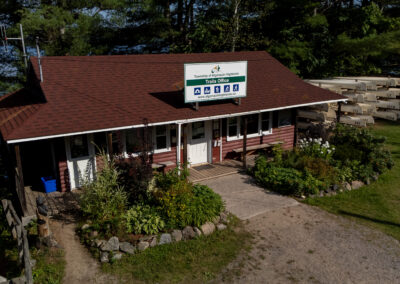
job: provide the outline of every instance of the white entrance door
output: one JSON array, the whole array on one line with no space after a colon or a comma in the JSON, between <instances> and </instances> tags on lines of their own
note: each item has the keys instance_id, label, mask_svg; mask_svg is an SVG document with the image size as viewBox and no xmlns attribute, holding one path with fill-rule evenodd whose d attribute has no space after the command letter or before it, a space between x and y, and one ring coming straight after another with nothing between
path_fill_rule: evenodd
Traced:
<instances>
[{"instance_id":1,"label":"white entrance door","mask_svg":"<svg viewBox=\"0 0 400 284\"><path fill-rule=\"evenodd\" d=\"M70 181L71 189L78 188L82 186L85 181L89 181L93 180L95 172L95 153L93 144L88 141L92 140L90 135L76 135L65 139L66 147L68 168L70 177Z\"/></svg>"},{"instance_id":2,"label":"white entrance door","mask_svg":"<svg viewBox=\"0 0 400 284\"><path fill-rule=\"evenodd\" d=\"M192 165L204 163L211 161L210 157L211 155L211 121L203 121L197 122L192 123L189 127L188 136L188 162Z\"/></svg>"}]
</instances>

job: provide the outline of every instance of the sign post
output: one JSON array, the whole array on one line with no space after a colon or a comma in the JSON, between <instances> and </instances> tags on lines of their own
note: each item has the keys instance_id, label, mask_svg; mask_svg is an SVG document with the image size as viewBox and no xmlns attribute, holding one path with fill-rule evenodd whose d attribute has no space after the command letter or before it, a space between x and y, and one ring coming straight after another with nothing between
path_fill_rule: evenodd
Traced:
<instances>
[{"instance_id":1,"label":"sign post","mask_svg":"<svg viewBox=\"0 0 400 284\"><path fill-rule=\"evenodd\" d=\"M185 103L196 103L197 106L199 102L230 99L239 99L246 96L247 92L247 61L237 61L235 62L223 62L201 63L192 63L184 64L184 79L185 87L184 91Z\"/></svg>"}]
</instances>

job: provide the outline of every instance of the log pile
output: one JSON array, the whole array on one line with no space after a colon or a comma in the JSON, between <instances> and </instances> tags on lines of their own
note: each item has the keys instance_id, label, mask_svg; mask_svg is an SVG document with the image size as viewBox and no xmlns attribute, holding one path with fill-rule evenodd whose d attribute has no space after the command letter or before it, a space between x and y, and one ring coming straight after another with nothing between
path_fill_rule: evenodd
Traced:
<instances>
[{"instance_id":1,"label":"log pile","mask_svg":"<svg viewBox=\"0 0 400 284\"><path fill-rule=\"evenodd\" d=\"M396 121L400 119L400 78L370 77L339 77L321 80L305 80L310 84L338 93L348 98L347 102L342 104L340 108L340 123L364 127L368 125L373 124L376 118ZM329 124L336 122L339 109L337 102L332 104L325 104L303 108L298 111L298 129L306 129L316 123Z\"/></svg>"}]
</instances>

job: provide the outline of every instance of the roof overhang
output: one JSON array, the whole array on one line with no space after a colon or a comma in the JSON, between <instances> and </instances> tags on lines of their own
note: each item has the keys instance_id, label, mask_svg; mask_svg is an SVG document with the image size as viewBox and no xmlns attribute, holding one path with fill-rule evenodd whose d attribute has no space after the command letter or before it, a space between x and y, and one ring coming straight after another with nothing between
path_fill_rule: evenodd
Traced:
<instances>
[{"instance_id":1,"label":"roof overhang","mask_svg":"<svg viewBox=\"0 0 400 284\"><path fill-rule=\"evenodd\" d=\"M347 102L348 98L342 99L316 102L303 104L294 105L274 108L243 112L227 114L211 116L195 118L178 120L169 121L152 123L148 123L147 126L153 126L171 124L182 124L194 122L233 117L247 115L265 112L281 110L309 106L327 103ZM124 130L143 127L146 125L144 124L139 124L137 125L133 125L111 128L84 131L44 136L28 138L9 140L6 142L9 144L21 143L26 142L57 138L63 137L67 137L76 135L89 134L112 131Z\"/></svg>"}]
</instances>

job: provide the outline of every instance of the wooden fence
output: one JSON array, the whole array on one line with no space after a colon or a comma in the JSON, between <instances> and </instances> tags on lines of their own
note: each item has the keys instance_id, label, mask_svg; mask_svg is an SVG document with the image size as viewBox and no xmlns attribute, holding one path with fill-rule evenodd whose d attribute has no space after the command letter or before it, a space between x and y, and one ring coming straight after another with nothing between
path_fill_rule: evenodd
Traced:
<instances>
[{"instance_id":1,"label":"wooden fence","mask_svg":"<svg viewBox=\"0 0 400 284\"><path fill-rule=\"evenodd\" d=\"M26 283L30 284L34 282L33 281L31 261L29 249L29 245L27 236L27 232L23 225L21 220L17 214L13 206L11 201L3 198L2 203L3 209L9 226L10 226L13 238L17 240L20 264L24 267Z\"/></svg>"}]
</instances>

